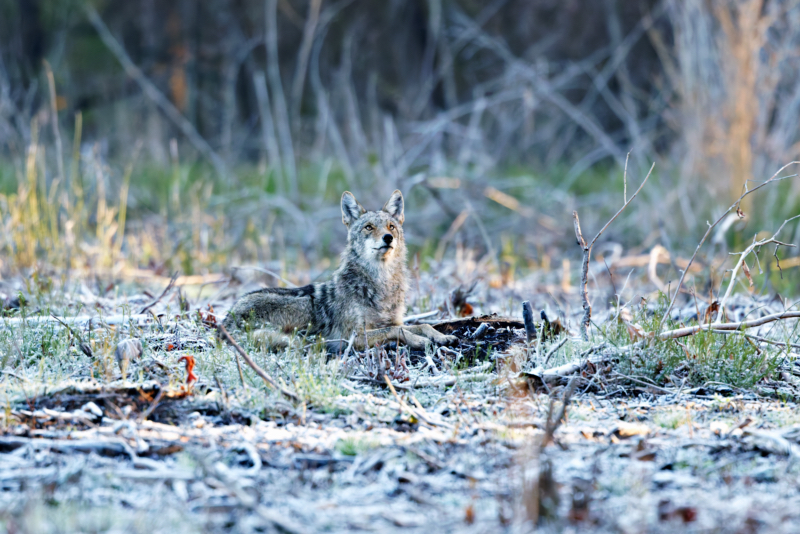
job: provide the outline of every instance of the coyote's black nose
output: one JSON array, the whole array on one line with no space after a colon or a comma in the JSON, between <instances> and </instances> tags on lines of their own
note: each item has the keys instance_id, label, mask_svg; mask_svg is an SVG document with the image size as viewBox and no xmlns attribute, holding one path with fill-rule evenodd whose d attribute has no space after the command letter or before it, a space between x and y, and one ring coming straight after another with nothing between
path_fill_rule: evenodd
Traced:
<instances>
[{"instance_id":1,"label":"coyote's black nose","mask_svg":"<svg viewBox=\"0 0 800 534\"><path fill-rule=\"evenodd\" d=\"M387 246L391 244L393 240L393 236L390 234L385 234L383 237L383 240Z\"/></svg>"}]
</instances>

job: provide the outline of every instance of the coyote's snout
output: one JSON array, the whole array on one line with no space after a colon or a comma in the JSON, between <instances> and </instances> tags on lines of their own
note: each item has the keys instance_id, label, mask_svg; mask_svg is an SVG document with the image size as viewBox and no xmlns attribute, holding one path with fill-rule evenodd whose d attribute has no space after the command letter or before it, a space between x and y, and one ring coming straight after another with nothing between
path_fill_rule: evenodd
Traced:
<instances>
[{"instance_id":1,"label":"coyote's snout","mask_svg":"<svg viewBox=\"0 0 800 534\"><path fill-rule=\"evenodd\" d=\"M404 222L404 201L401 192L396 190L380 211L367 211L350 192L344 192L341 201L342 221L348 229L348 243L342 254L340 265L329 281L299 288L268 288L246 294L236 302L226 317L224 325L229 328L251 318L265 327L260 333L272 347L285 346L289 340L285 334L298 330L329 339L347 339L356 331L356 348L397 339L416 349L423 348L432 341L439 344L453 344L457 338L439 333L429 325L402 326L408 278L405 241L402 226Z\"/></svg>"}]
</instances>

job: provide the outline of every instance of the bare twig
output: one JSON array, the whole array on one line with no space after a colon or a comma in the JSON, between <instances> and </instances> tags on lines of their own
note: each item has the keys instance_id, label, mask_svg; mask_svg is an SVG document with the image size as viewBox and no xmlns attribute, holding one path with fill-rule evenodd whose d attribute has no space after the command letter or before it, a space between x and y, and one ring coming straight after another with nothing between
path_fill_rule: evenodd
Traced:
<instances>
[{"instance_id":1,"label":"bare twig","mask_svg":"<svg viewBox=\"0 0 800 534\"><path fill-rule=\"evenodd\" d=\"M772 340L759 336L744 333L740 331L732 331L720 330L712 329L711 332L717 333L725 335L737 334L741 334L745 338L754 340L761 343L764 343L782 347L788 347L796 349L800 349L800 344L786 343Z\"/></svg>"},{"instance_id":2,"label":"bare twig","mask_svg":"<svg viewBox=\"0 0 800 534\"><path fill-rule=\"evenodd\" d=\"M642 380L614 371L614 374L617 376L638 384L649 387L666 394L674 394L678 392L676 391L670 390Z\"/></svg>"},{"instance_id":3,"label":"bare twig","mask_svg":"<svg viewBox=\"0 0 800 534\"><path fill-rule=\"evenodd\" d=\"M557 352L569 339L568 337L564 337L561 341L557 343L554 347L550 349L545 357L544 361L542 365L545 366L547 365L551 357L557 353Z\"/></svg>"},{"instance_id":4,"label":"bare twig","mask_svg":"<svg viewBox=\"0 0 800 534\"><path fill-rule=\"evenodd\" d=\"M279 65L277 17L277 0L265 0L265 23L266 31L265 38L268 58L266 72L272 96L273 113L278 139L282 154L282 161L286 175L289 181L289 190L292 200L298 201L298 190L295 154L292 142L287 105L282 84Z\"/></svg>"},{"instance_id":5,"label":"bare twig","mask_svg":"<svg viewBox=\"0 0 800 534\"><path fill-rule=\"evenodd\" d=\"M218 330L222 335L234 348L238 354L240 354L245 361L267 384L280 391L285 396L295 401L299 401L299 396L294 392L279 385L271 375L270 375L255 363L250 357L230 335L222 324L218 324Z\"/></svg>"},{"instance_id":6,"label":"bare twig","mask_svg":"<svg viewBox=\"0 0 800 534\"><path fill-rule=\"evenodd\" d=\"M302 42L299 52L291 88L292 119L299 124L301 102L306 73L319 18L322 0L311 0L308 10L308 17L304 23Z\"/></svg>"},{"instance_id":7,"label":"bare twig","mask_svg":"<svg viewBox=\"0 0 800 534\"><path fill-rule=\"evenodd\" d=\"M86 344L83 339L81 335L73 329L65 322L54 314L50 314L54 319L61 324L77 339L79 347L84 354L91 358L94 357L93 352L90 345ZM12 341L15 347L18 352L20 357L23 357L12 337Z\"/></svg>"},{"instance_id":8,"label":"bare twig","mask_svg":"<svg viewBox=\"0 0 800 534\"><path fill-rule=\"evenodd\" d=\"M431 310L433 311L424 312L419 314L407 316L402 320L405 324L418 321L422 319L430 318L436 316L441 312L438 310Z\"/></svg>"},{"instance_id":9,"label":"bare twig","mask_svg":"<svg viewBox=\"0 0 800 534\"><path fill-rule=\"evenodd\" d=\"M587 244L582 234L577 211L573 211L573 221L575 233L578 244L582 249L584 254L583 259L581 277L581 291L584 313L582 324L581 334L584 341L588 341L588 334L591 321L591 305L588 298L588 277L590 257L593 246L597 240L608 227L636 197L648 180L654 168L655 163L653 163L645 178L636 191L623 205L609 221L605 224L588 245Z\"/></svg>"},{"instance_id":10,"label":"bare twig","mask_svg":"<svg viewBox=\"0 0 800 534\"><path fill-rule=\"evenodd\" d=\"M788 167L795 164L800 164L800 161L792 161L779 169L774 175L764 182L752 189L746 191L712 224L710 224L706 232L699 243L687 266L682 272L675 291L670 300L670 302L660 322L662 326L668 317L670 312L681 289L686 276L700 249L703 245L713 229L734 209L738 209L742 200L748 195L773 182L797 176L796 174L794 175L778 178L779 174Z\"/></svg>"},{"instance_id":11,"label":"bare twig","mask_svg":"<svg viewBox=\"0 0 800 534\"><path fill-rule=\"evenodd\" d=\"M176 280L178 276L177 270L172 276L167 286L159 296L150 303L141 309L138 313L139 315L143 314L149 310L159 302L174 286Z\"/></svg>"},{"instance_id":12,"label":"bare twig","mask_svg":"<svg viewBox=\"0 0 800 534\"><path fill-rule=\"evenodd\" d=\"M416 408L410 406L400 398L395 388L395 386L386 374L384 376L385 381L398 403L401 409L405 410L410 415L431 426L438 426L447 428L451 428L451 425L440 421L434 421L425 410Z\"/></svg>"},{"instance_id":13,"label":"bare twig","mask_svg":"<svg viewBox=\"0 0 800 534\"><path fill-rule=\"evenodd\" d=\"M163 395L164 388L160 387L158 391L158 392L149 406L140 416L138 420L140 423L146 420L153 412L157 407Z\"/></svg>"},{"instance_id":14,"label":"bare twig","mask_svg":"<svg viewBox=\"0 0 800 534\"><path fill-rule=\"evenodd\" d=\"M62 182L62 186L67 185L63 183L65 179L64 162L62 143L59 126L58 115L57 97L53 72L48 62L45 59L44 64L48 83L51 107L52 125L56 146L56 157L58 172L58 179Z\"/></svg>"},{"instance_id":15,"label":"bare twig","mask_svg":"<svg viewBox=\"0 0 800 534\"><path fill-rule=\"evenodd\" d=\"M771 243L776 243L776 248L775 255L777 259L777 248L780 246L794 247L795 245L777 241L777 236L785 226L789 222L800 217L800 214L784 221L777 231L769 238L756 241L755 235L753 241L743 252L739 253L740 257L732 271L730 280L726 291L720 302L720 312L717 317L715 324L719 324L722 320L725 310L726 303L732 292L738 271L744 266L746 269L745 258L755 249Z\"/></svg>"}]
</instances>

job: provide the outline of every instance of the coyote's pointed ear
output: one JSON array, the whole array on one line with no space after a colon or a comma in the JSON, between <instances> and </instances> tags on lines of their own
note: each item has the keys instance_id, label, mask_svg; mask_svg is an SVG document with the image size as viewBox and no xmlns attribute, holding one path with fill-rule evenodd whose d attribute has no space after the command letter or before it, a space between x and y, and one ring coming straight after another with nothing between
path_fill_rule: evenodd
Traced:
<instances>
[{"instance_id":1,"label":"coyote's pointed ear","mask_svg":"<svg viewBox=\"0 0 800 534\"><path fill-rule=\"evenodd\" d=\"M402 225L404 222L404 202L402 194L399 190L395 190L382 209L395 219Z\"/></svg>"},{"instance_id":2,"label":"coyote's pointed ear","mask_svg":"<svg viewBox=\"0 0 800 534\"><path fill-rule=\"evenodd\" d=\"M348 191L345 191L342 196L341 202L342 220L345 226L349 227L351 223L359 218L363 214L367 211L358 203L353 194Z\"/></svg>"}]
</instances>

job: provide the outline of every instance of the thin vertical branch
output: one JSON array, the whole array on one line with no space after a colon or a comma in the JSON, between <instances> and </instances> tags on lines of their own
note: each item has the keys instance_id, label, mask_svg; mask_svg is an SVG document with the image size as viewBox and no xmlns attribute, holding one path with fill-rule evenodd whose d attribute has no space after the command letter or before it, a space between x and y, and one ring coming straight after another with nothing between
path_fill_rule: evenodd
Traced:
<instances>
[{"instance_id":1,"label":"thin vertical branch","mask_svg":"<svg viewBox=\"0 0 800 534\"><path fill-rule=\"evenodd\" d=\"M270 102L267 84L265 76L262 71L258 71L253 74L253 82L259 107L263 143L268 157L270 166L275 172L278 193L283 193L283 168L281 154L275 136L275 127L273 118L270 107Z\"/></svg>"},{"instance_id":2,"label":"thin vertical branch","mask_svg":"<svg viewBox=\"0 0 800 534\"><path fill-rule=\"evenodd\" d=\"M302 41L298 54L298 58L295 72L292 84L291 93L292 117L297 131L299 124L300 114L304 84L313 43L319 19L319 15L323 0L311 0L309 7L308 16L304 26Z\"/></svg>"},{"instance_id":3,"label":"thin vertical branch","mask_svg":"<svg viewBox=\"0 0 800 534\"><path fill-rule=\"evenodd\" d=\"M298 188L295 158L291 135L291 131L285 96L281 80L278 47L277 12L277 0L265 0L265 13L267 60L267 75L269 82L272 96L273 114L282 154L282 160L289 183L289 189L292 199L298 201Z\"/></svg>"},{"instance_id":4,"label":"thin vertical branch","mask_svg":"<svg viewBox=\"0 0 800 534\"><path fill-rule=\"evenodd\" d=\"M584 341L588 341L588 334L591 321L591 305L588 298L588 275L590 258L592 249L596 241L608 227L636 197L648 180L652 173L655 163L653 163L647 175L637 190L623 205L613 217L605 224L588 245L587 244L582 234L577 211L573 211L573 223L577 241L583 252L583 257L581 275L581 291L584 313L582 320L582 325L581 334Z\"/></svg>"}]
</instances>

